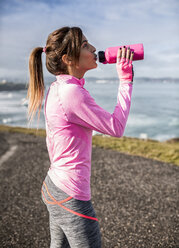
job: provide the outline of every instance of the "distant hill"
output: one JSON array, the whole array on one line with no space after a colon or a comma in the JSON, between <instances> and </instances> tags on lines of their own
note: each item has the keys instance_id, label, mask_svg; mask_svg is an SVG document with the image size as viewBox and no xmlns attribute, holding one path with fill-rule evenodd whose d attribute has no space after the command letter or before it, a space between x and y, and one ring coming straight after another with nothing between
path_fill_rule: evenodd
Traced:
<instances>
[{"instance_id":1,"label":"distant hill","mask_svg":"<svg viewBox=\"0 0 179 248\"><path fill-rule=\"evenodd\" d=\"M28 86L28 82L23 81L18 79L14 79L12 82L12 79L4 79L0 78L0 91L12 91L23 90L27 90ZM179 83L179 79L177 78L168 78L170 77L164 78L153 78L145 77L141 77L139 78L134 78L134 81L144 83L148 82L152 82L159 83L157 82L170 83ZM120 80L116 77L103 78L91 77L85 77L86 80L88 80L88 82L103 81L103 80L108 81L116 81ZM45 85L49 85L57 79L54 77L45 77L44 80Z\"/></svg>"}]
</instances>

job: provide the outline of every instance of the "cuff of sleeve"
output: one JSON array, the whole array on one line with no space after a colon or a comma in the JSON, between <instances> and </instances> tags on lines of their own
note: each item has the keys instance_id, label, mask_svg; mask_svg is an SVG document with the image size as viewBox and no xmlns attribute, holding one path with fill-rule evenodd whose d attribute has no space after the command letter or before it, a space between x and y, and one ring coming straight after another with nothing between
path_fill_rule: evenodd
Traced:
<instances>
[{"instance_id":1,"label":"cuff of sleeve","mask_svg":"<svg viewBox=\"0 0 179 248\"><path fill-rule=\"evenodd\" d=\"M120 81L120 84L127 84L125 83L133 85L133 82L131 81Z\"/></svg>"}]
</instances>

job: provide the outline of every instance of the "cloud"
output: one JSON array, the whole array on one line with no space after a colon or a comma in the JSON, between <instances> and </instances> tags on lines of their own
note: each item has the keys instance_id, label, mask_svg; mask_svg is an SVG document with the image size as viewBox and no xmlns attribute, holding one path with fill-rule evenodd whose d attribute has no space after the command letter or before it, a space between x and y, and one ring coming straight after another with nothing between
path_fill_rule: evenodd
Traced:
<instances>
[{"instance_id":1,"label":"cloud","mask_svg":"<svg viewBox=\"0 0 179 248\"><path fill-rule=\"evenodd\" d=\"M144 61L133 62L136 71L135 75L140 77L145 76L166 77L170 76L179 77L179 71L177 67L179 44L178 1L174 0L169 1L149 0L144 1L140 0L132 1L110 0L106 1L100 0L93 1L89 0L84 1L80 0L72 1L68 0L38 1L12 0L6 0L1 5L1 21L0 30L1 34L0 49L1 56L0 59L0 77L12 76L26 77L28 74L28 58L31 51L34 47L45 45L48 35L54 30L63 26L80 26L87 37L90 43L96 47L97 51L104 50L108 47L113 46L140 43L144 43L145 57ZM107 65L99 64L97 69L89 71L87 75L91 76L106 77L117 76L116 70L114 65ZM50 74L44 69L45 76ZM43 63L46 57L43 54Z\"/></svg>"}]
</instances>

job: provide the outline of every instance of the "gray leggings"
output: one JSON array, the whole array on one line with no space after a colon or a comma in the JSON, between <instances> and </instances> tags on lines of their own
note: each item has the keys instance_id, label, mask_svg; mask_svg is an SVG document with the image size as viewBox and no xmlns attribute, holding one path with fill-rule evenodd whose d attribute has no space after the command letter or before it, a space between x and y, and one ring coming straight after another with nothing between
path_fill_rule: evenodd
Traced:
<instances>
[{"instance_id":1,"label":"gray leggings","mask_svg":"<svg viewBox=\"0 0 179 248\"><path fill-rule=\"evenodd\" d=\"M68 248L101 248L101 237L99 225L95 212L92 205L91 200L87 201L83 201L75 199L71 197L55 185L47 174L42 186L42 199L47 207L49 214L49 218L51 241L50 248L61 248L59 247Z\"/></svg>"}]
</instances>

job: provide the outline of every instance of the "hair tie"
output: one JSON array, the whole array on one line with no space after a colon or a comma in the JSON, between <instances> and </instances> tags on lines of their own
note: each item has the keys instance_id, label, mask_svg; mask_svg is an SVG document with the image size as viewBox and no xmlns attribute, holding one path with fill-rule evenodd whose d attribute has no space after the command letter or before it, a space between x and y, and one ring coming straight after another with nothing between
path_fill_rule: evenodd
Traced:
<instances>
[{"instance_id":1,"label":"hair tie","mask_svg":"<svg viewBox=\"0 0 179 248\"><path fill-rule=\"evenodd\" d=\"M43 50L44 53L46 53L46 47L44 47Z\"/></svg>"}]
</instances>

